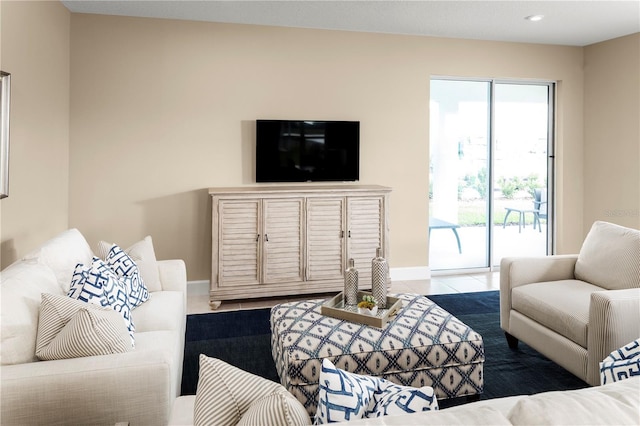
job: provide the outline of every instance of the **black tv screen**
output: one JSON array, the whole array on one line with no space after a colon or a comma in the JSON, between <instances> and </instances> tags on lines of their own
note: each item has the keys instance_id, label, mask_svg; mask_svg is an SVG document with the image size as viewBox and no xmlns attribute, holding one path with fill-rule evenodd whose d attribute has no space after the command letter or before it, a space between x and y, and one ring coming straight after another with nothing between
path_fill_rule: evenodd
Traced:
<instances>
[{"instance_id":1,"label":"black tv screen","mask_svg":"<svg viewBox=\"0 0 640 426\"><path fill-rule=\"evenodd\" d=\"M256 120L256 182L304 182L327 181L359 181L359 121L311 121L279 120Z\"/></svg>"}]
</instances>

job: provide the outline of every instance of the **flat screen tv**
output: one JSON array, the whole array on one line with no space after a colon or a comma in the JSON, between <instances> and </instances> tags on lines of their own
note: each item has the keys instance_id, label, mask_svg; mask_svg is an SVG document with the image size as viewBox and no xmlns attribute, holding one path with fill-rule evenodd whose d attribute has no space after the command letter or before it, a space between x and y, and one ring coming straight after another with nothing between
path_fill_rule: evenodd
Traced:
<instances>
[{"instance_id":1,"label":"flat screen tv","mask_svg":"<svg viewBox=\"0 0 640 426\"><path fill-rule=\"evenodd\" d=\"M334 181L359 181L359 131L360 123L356 121L318 121L286 120L256 120L256 182L311 182Z\"/></svg>"}]
</instances>

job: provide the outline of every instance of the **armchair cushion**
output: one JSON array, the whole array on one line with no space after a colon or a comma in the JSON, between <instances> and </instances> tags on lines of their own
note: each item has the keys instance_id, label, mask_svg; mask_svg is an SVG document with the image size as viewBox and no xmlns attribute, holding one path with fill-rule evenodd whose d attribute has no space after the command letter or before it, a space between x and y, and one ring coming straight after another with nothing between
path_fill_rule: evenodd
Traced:
<instances>
[{"instance_id":1,"label":"armchair cushion","mask_svg":"<svg viewBox=\"0 0 640 426\"><path fill-rule=\"evenodd\" d=\"M575 274L576 278L609 290L635 288L640 287L640 261L640 230L633 229L606 222L596 221L589 232L581 248L575 268Z\"/></svg>"},{"instance_id":2,"label":"armchair cushion","mask_svg":"<svg viewBox=\"0 0 640 426\"><path fill-rule=\"evenodd\" d=\"M598 287L579 280L563 280L559 281L530 284L514 288L512 292L512 308L583 347L587 347L587 334L589 318L589 310L591 293L603 290Z\"/></svg>"}]
</instances>

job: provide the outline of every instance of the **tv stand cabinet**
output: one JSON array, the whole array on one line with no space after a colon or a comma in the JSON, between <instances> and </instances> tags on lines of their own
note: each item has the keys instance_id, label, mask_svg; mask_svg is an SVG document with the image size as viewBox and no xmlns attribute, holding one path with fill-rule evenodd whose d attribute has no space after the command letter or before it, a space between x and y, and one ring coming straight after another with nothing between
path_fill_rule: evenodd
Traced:
<instances>
[{"instance_id":1,"label":"tv stand cabinet","mask_svg":"<svg viewBox=\"0 0 640 426\"><path fill-rule=\"evenodd\" d=\"M359 285L361 289L371 288L371 260L376 256L376 247L381 247L385 258L389 257L388 228L388 211L390 188L374 185L299 185L283 186L272 185L230 188L209 188L212 201L212 269L210 287L210 305L212 309L218 308L222 301L252 298L343 291L344 273L349 258L354 258L359 274Z\"/></svg>"}]
</instances>

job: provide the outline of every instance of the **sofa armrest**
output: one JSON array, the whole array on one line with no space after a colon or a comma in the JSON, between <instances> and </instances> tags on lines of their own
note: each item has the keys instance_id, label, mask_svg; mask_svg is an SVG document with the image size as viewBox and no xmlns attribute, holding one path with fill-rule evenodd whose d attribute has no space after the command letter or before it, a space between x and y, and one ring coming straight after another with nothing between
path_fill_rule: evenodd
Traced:
<instances>
[{"instance_id":1,"label":"sofa armrest","mask_svg":"<svg viewBox=\"0 0 640 426\"><path fill-rule=\"evenodd\" d=\"M171 393L171 369L166 355L161 351L133 351L128 353L1 366L1 394L2 398L1 415L3 425L102 424L114 424L118 422L128 422L132 424L167 424L173 397Z\"/></svg>"},{"instance_id":2,"label":"sofa armrest","mask_svg":"<svg viewBox=\"0 0 640 426\"><path fill-rule=\"evenodd\" d=\"M588 328L588 351L587 382L592 385L600 385L599 364L612 352L640 337L640 288L600 291L591 294Z\"/></svg>"},{"instance_id":3,"label":"sofa armrest","mask_svg":"<svg viewBox=\"0 0 640 426\"><path fill-rule=\"evenodd\" d=\"M511 309L511 290L519 286L533 283L574 279L574 272L575 266L578 256L576 253L569 255L558 255L539 257L506 257L501 260L500 269L500 314L501 328L508 332L509 330L509 313Z\"/></svg>"},{"instance_id":4,"label":"sofa armrest","mask_svg":"<svg viewBox=\"0 0 640 426\"><path fill-rule=\"evenodd\" d=\"M183 260L179 259L172 259L170 260L161 260L157 261L158 270L161 284L164 291L180 291L186 294L187 288L187 283L186 266Z\"/></svg>"}]
</instances>

